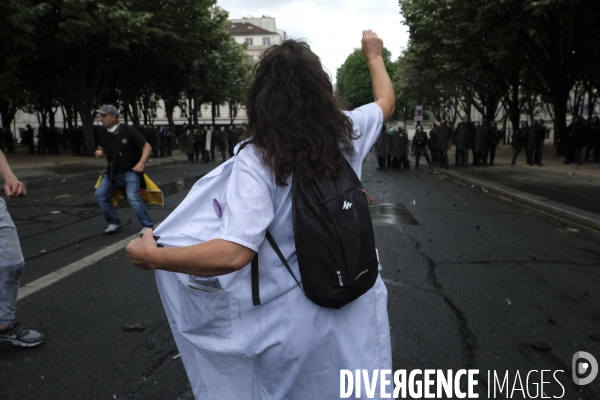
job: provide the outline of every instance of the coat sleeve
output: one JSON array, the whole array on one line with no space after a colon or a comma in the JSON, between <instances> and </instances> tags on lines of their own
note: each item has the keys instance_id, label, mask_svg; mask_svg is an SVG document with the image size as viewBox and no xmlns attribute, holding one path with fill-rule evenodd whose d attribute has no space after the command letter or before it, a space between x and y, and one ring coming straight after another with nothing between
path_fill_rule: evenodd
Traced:
<instances>
[{"instance_id":1,"label":"coat sleeve","mask_svg":"<svg viewBox=\"0 0 600 400\"><path fill-rule=\"evenodd\" d=\"M265 237L267 229L274 217L274 208L271 193L271 187L274 183L270 179L268 173L262 165L256 154L253 145L249 145L236 156L226 191L226 203L219 238L225 240L239 244L257 252Z\"/></svg>"},{"instance_id":2,"label":"coat sleeve","mask_svg":"<svg viewBox=\"0 0 600 400\"><path fill-rule=\"evenodd\" d=\"M361 162L366 156L377 140L381 131L383 123L383 114L381 109L376 103L371 103L346 113L352 121L355 135L361 135L354 141L355 151Z\"/></svg>"}]
</instances>

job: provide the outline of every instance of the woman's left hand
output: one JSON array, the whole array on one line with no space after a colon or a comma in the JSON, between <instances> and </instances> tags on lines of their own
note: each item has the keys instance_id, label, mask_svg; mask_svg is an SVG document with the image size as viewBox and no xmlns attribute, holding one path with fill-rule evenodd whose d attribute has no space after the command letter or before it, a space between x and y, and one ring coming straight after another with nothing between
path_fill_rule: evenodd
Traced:
<instances>
[{"instance_id":1,"label":"woman's left hand","mask_svg":"<svg viewBox=\"0 0 600 400\"><path fill-rule=\"evenodd\" d=\"M149 270L153 269L150 265L152 252L156 250L157 244L153 237L153 233L152 229L146 229L142 237L131 241L126 247L125 250L132 265L139 269Z\"/></svg>"}]
</instances>

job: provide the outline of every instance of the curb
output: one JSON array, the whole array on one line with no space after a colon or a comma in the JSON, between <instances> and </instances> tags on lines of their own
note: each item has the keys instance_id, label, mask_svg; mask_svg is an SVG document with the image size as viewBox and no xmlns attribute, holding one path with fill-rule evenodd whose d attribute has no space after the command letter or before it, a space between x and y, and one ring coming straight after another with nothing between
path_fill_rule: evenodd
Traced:
<instances>
[{"instance_id":1,"label":"curb","mask_svg":"<svg viewBox=\"0 0 600 400\"><path fill-rule=\"evenodd\" d=\"M516 202L533 207L555 216L568 220L596 231L600 231L600 215L596 214L556 202L543 197L537 196L517 190L501 185L465 176L459 173L433 167L429 167L429 171L434 171L438 174L447 176L472 185L480 187L494 193L510 199Z\"/></svg>"}]
</instances>

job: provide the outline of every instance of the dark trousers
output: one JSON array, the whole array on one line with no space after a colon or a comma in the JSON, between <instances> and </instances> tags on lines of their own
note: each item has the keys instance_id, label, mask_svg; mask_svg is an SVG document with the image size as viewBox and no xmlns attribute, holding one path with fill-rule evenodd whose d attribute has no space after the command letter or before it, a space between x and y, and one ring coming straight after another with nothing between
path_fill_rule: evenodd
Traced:
<instances>
[{"instance_id":1,"label":"dark trousers","mask_svg":"<svg viewBox=\"0 0 600 400\"><path fill-rule=\"evenodd\" d=\"M428 165L431 165L431 161L428 154L426 147L422 146L424 147L416 147L415 150L416 160L415 164L415 168L419 168L419 163L421 155L423 155L424 156L426 160Z\"/></svg>"},{"instance_id":2,"label":"dark trousers","mask_svg":"<svg viewBox=\"0 0 600 400\"><path fill-rule=\"evenodd\" d=\"M536 165L541 166L542 166L542 150L540 149L535 149L533 155L533 161Z\"/></svg>"},{"instance_id":3,"label":"dark trousers","mask_svg":"<svg viewBox=\"0 0 600 400\"><path fill-rule=\"evenodd\" d=\"M437 167L444 168L448 168L448 157L447 150L437 150L433 151L432 149L432 153L435 152L436 154L436 160L435 164Z\"/></svg>"},{"instance_id":4,"label":"dark trousers","mask_svg":"<svg viewBox=\"0 0 600 400\"><path fill-rule=\"evenodd\" d=\"M582 163L582 147L576 147L575 149L574 160L577 165L581 165Z\"/></svg>"},{"instance_id":5,"label":"dark trousers","mask_svg":"<svg viewBox=\"0 0 600 400\"><path fill-rule=\"evenodd\" d=\"M222 158L222 162L226 161L227 160L226 151L226 146L227 144L225 140L219 142L219 148Z\"/></svg>"},{"instance_id":6,"label":"dark trousers","mask_svg":"<svg viewBox=\"0 0 600 400\"><path fill-rule=\"evenodd\" d=\"M377 157L378 167L378 169L382 170L386 170L386 157Z\"/></svg>"},{"instance_id":7,"label":"dark trousers","mask_svg":"<svg viewBox=\"0 0 600 400\"><path fill-rule=\"evenodd\" d=\"M490 149L489 156L490 156L489 160L489 164L490 166L493 165L495 159L495 155L496 147L492 146Z\"/></svg>"},{"instance_id":8,"label":"dark trousers","mask_svg":"<svg viewBox=\"0 0 600 400\"><path fill-rule=\"evenodd\" d=\"M407 157L405 156L401 156L403 157L394 157L392 165L396 170L404 169L405 170L410 169L410 163Z\"/></svg>"},{"instance_id":9,"label":"dark trousers","mask_svg":"<svg viewBox=\"0 0 600 400\"><path fill-rule=\"evenodd\" d=\"M468 169L469 163L469 151L467 150L457 150L456 152L457 164L458 166L467 167Z\"/></svg>"},{"instance_id":10,"label":"dark trousers","mask_svg":"<svg viewBox=\"0 0 600 400\"><path fill-rule=\"evenodd\" d=\"M533 156L534 150L529 148L526 149L527 164L531 166L533 165Z\"/></svg>"},{"instance_id":11,"label":"dark trousers","mask_svg":"<svg viewBox=\"0 0 600 400\"><path fill-rule=\"evenodd\" d=\"M189 163L194 162L194 153L187 152L186 155L187 153L188 161ZM196 162L197 160L197 154L196 156Z\"/></svg>"},{"instance_id":12,"label":"dark trousers","mask_svg":"<svg viewBox=\"0 0 600 400\"><path fill-rule=\"evenodd\" d=\"M430 148L431 154L431 164L432 162L434 166L438 166L439 160L438 154L437 150L431 149Z\"/></svg>"},{"instance_id":13,"label":"dark trousers","mask_svg":"<svg viewBox=\"0 0 600 400\"><path fill-rule=\"evenodd\" d=\"M228 142L229 152L229 156L232 157L234 156L234 149L236 144L237 144L235 140L229 140Z\"/></svg>"},{"instance_id":14,"label":"dark trousers","mask_svg":"<svg viewBox=\"0 0 600 400\"><path fill-rule=\"evenodd\" d=\"M520 145L516 146L518 147L514 147L513 159L512 160L511 165L514 165L516 162L518 156L522 149L522 146Z\"/></svg>"}]
</instances>

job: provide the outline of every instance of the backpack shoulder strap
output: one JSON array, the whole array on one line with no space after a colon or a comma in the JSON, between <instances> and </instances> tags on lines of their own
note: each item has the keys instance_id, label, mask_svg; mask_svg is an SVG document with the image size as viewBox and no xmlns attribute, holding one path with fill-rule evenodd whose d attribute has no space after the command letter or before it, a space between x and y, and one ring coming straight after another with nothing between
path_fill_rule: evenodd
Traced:
<instances>
[{"instance_id":1,"label":"backpack shoulder strap","mask_svg":"<svg viewBox=\"0 0 600 400\"><path fill-rule=\"evenodd\" d=\"M269 242L284 265L302 291L304 292L303 288L302 287L297 279L294 274L286 259L277 245L274 239L268 230L267 229L266 236L266 237Z\"/></svg>"},{"instance_id":2,"label":"backpack shoulder strap","mask_svg":"<svg viewBox=\"0 0 600 400\"><path fill-rule=\"evenodd\" d=\"M256 306L260 305L259 285L258 268L258 253L256 253L251 263L251 273L252 291L252 295L253 305ZM293 272L286 259L279 248L274 239L267 229L266 238L280 259L287 270L293 278L300 289L304 292L304 290Z\"/></svg>"},{"instance_id":3,"label":"backpack shoulder strap","mask_svg":"<svg viewBox=\"0 0 600 400\"><path fill-rule=\"evenodd\" d=\"M251 140L249 140L247 141L242 143L239 148L236 154L237 155L249 144L251 143Z\"/></svg>"}]
</instances>

